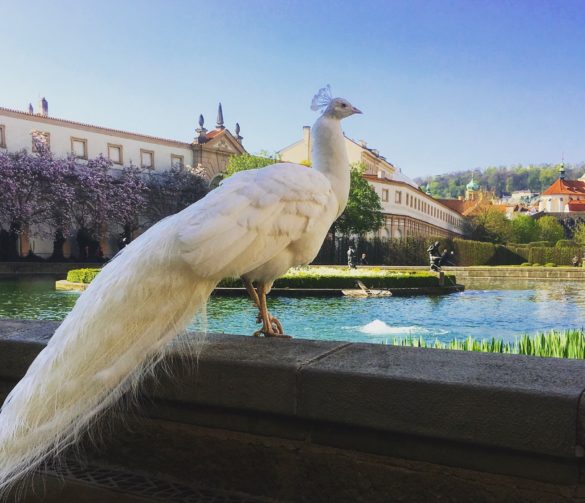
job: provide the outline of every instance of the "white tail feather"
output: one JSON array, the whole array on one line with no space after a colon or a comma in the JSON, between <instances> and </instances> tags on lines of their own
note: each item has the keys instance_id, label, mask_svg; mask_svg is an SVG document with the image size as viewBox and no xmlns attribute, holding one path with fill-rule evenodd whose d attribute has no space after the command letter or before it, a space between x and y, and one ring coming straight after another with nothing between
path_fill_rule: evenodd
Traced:
<instances>
[{"instance_id":1,"label":"white tail feather","mask_svg":"<svg viewBox=\"0 0 585 503\"><path fill-rule=\"evenodd\" d=\"M119 399L122 394L135 388L138 382L162 357L166 343L176 335L184 331L197 309L203 307L217 282L208 278L203 280L178 256L173 239L164 239L165 234L175 232L169 220L161 222L124 249L121 255L108 264L95 279L57 330L45 349L39 354L23 378L12 391L4 403L0 417L0 494L50 456L56 455L77 440L99 414Z\"/></svg>"}]
</instances>

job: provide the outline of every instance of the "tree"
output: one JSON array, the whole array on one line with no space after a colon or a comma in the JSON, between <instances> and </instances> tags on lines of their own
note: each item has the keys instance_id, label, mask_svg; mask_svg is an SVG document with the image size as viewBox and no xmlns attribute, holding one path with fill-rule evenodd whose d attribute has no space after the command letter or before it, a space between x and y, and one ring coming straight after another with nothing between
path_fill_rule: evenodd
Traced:
<instances>
[{"instance_id":1,"label":"tree","mask_svg":"<svg viewBox=\"0 0 585 503\"><path fill-rule=\"evenodd\" d=\"M573 238L576 243L581 246L585 245L585 223L583 222L582 222L578 224L577 225L574 231Z\"/></svg>"},{"instance_id":2,"label":"tree","mask_svg":"<svg viewBox=\"0 0 585 503\"><path fill-rule=\"evenodd\" d=\"M489 207L472 219L472 221L468 229L471 228L471 233L470 237L477 240L498 243L504 243L509 241L512 234L512 223L506 218L505 214L495 207Z\"/></svg>"},{"instance_id":3,"label":"tree","mask_svg":"<svg viewBox=\"0 0 585 503\"><path fill-rule=\"evenodd\" d=\"M548 241L554 243L559 240L565 238L564 227L559 223L555 217L551 216L545 216L538 219L537 223L539 228L540 236L540 240L544 241Z\"/></svg>"},{"instance_id":4,"label":"tree","mask_svg":"<svg viewBox=\"0 0 585 503\"><path fill-rule=\"evenodd\" d=\"M16 245L19 235L34 233L45 236L52 232L48 226L51 222L51 216L71 195L64 185L67 165L54 159L43 142L39 140L33 134L33 140L37 153L31 154L24 151L13 153L0 152L0 226L8 237L8 245L5 254L14 259L19 255Z\"/></svg>"},{"instance_id":5,"label":"tree","mask_svg":"<svg viewBox=\"0 0 585 503\"><path fill-rule=\"evenodd\" d=\"M227 177L241 171L261 168L274 163L277 162L277 158L270 156L267 151L262 151L255 155L246 153L233 156L229 158L226 168L225 175Z\"/></svg>"},{"instance_id":6,"label":"tree","mask_svg":"<svg viewBox=\"0 0 585 503\"><path fill-rule=\"evenodd\" d=\"M146 207L144 212L147 226L152 225L163 218L178 212L205 196L209 189L209 184L203 177L182 167L177 166L161 173L150 172L146 183L148 190Z\"/></svg>"},{"instance_id":7,"label":"tree","mask_svg":"<svg viewBox=\"0 0 585 503\"><path fill-rule=\"evenodd\" d=\"M342 234L347 236L354 234L361 236L370 232L374 232L380 229L384 223L384 217L382 213L382 206L378 195L370 184L362 176L367 167L362 163L356 163L351 166L350 179L350 190L347 205L343 213L333 225L333 234L337 230Z\"/></svg>"},{"instance_id":8,"label":"tree","mask_svg":"<svg viewBox=\"0 0 585 503\"><path fill-rule=\"evenodd\" d=\"M540 231L538 225L535 219L527 215L519 215L511 221L511 234L510 238L513 243L528 243L539 240Z\"/></svg>"}]
</instances>

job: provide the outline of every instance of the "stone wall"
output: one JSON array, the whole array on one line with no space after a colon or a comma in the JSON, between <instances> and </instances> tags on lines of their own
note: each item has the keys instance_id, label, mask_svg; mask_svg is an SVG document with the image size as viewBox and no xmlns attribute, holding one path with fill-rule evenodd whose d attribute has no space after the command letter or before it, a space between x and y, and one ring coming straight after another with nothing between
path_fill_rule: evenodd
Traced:
<instances>
[{"instance_id":1,"label":"stone wall","mask_svg":"<svg viewBox=\"0 0 585 503\"><path fill-rule=\"evenodd\" d=\"M282 501L386 502L391 501L537 501L542 502L585 501L583 484L585 361L578 361L308 340L279 340L212 334L198 361L186 356L178 343L171 347L166 363L172 377L162 373L145 384L142 404L121 422L115 421L115 432L99 450L87 448L87 455L92 462L187 482L201 479L213 487L239 491ZM7 393L56 328L55 322L0 321L0 391Z\"/></svg>"}]
</instances>

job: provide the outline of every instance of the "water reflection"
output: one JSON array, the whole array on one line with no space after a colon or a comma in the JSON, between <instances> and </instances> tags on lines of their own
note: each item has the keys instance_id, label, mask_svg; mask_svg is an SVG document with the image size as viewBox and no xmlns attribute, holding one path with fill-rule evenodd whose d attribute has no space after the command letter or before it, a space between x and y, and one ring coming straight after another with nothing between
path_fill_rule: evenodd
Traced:
<instances>
[{"instance_id":1,"label":"water reflection","mask_svg":"<svg viewBox=\"0 0 585 503\"><path fill-rule=\"evenodd\" d=\"M585 290L582 283L546 282L513 279L506 281L475 281L465 292L439 297L381 298L273 298L268 301L271 311L282 320L287 332L296 337L327 340L362 341L384 343L400 337L411 336L448 341L454 338L464 338L470 335L480 339L494 336L512 341L516 335L552 329L579 328L585 326ZM61 320L72 307L79 294L54 291L52 278L28 278L17 280L0 280L0 318ZM248 299L214 297L209 301L207 321L209 331L242 334L252 334L258 327L255 322L256 310Z\"/></svg>"}]
</instances>

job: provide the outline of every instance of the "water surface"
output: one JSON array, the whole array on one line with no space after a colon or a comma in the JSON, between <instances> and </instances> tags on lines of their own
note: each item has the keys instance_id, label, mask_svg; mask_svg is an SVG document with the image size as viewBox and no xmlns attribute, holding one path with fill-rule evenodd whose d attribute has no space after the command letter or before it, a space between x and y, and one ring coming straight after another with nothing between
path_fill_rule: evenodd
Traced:
<instances>
[{"instance_id":1,"label":"water surface","mask_svg":"<svg viewBox=\"0 0 585 503\"><path fill-rule=\"evenodd\" d=\"M273 298L269 300L269 309L282 321L287 333L299 338L385 343L406 336L421 336L429 340L449 341L454 338L464 338L470 335L480 339L494 336L508 341L524 333L531 334L541 330L585 327L585 284L575 282L542 282L526 280L502 282L484 281L470 284L465 292L442 296L393 297L387 298L352 298L346 297L324 298ZM12 318L62 320L78 298L79 293L54 291L54 278L25 276L18 279L0 279L0 318ZM256 310L247 298L231 297L212 297L208 305L208 331L250 335L257 329Z\"/></svg>"}]
</instances>

